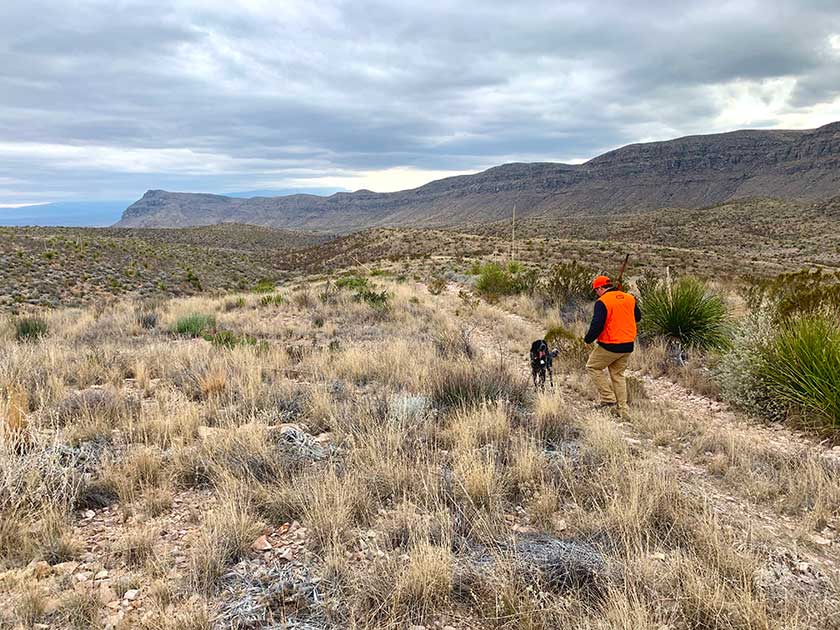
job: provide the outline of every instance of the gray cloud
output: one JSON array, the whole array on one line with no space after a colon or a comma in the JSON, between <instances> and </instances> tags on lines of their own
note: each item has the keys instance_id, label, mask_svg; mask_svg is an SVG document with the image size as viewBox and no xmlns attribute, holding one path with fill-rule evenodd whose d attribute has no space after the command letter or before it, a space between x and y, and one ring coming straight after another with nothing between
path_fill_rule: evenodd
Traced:
<instances>
[{"instance_id":1,"label":"gray cloud","mask_svg":"<svg viewBox=\"0 0 840 630\"><path fill-rule=\"evenodd\" d=\"M597 2L431 2L413 7L394 1L302 2L223 1L117 3L90 1L9 3L0 10L0 204L58 198L132 198L151 187L220 191L340 178L396 167L435 170L475 170L506 161L583 159L631 141L757 125L820 124L840 97L840 8L828 1L798 2ZM734 99L755 100L751 109Z\"/></svg>"}]
</instances>

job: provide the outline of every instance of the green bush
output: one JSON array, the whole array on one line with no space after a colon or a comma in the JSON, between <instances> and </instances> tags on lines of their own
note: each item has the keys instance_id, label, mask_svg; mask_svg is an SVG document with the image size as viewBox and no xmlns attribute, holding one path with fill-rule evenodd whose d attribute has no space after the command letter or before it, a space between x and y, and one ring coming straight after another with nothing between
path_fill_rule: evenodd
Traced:
<instances>
[{"instance_id":1,"label":"green bush","mask_svg":"<svg viewBox=\"0 0 840 630\"><path fill-rule=\"evenodd\" d=\"M208 314L202 314L194 313L178 319L172 329L174 333L191 337L198 337L202 336L207 332L215 328L216 323L214 315Z\"/></svg>"},{"instance_id":2,"label":"green bush","mask_svg":"<svg viewBox=\"0 0 840 630\"><path fill-rule=\"evenodd\" d=\"M513 274L498 263L486 263L480 267L479 276L476 283L476 290L485 297L492 298L504 295L511 295L518 292L518 285Z\"/></svg>"},{"instance_id":3,"label":"green bush","mask_svg":"<svg viewBox=\"0 0 840 630\"><path fill-rule=\"evenodd\" d=\"M583 370L588 360L589 350L580 337L564 327L559 325L548 329L544 337L545 340L551 349L556 349L560 352L559 359L555 359L555 369L565 370L576 369Z\"/></svg>"},{"instance_id":4,"label":"green bush","mask_svg":"<svg viewBox=\"0 0 840 630\"><path fill-rule=\"evenodd\" d=\"M185 271L186 271L186 282L191 286L198 291L203 291L203 287L201 282L199 278L191 268L187 267Z\"/></svg>"},{"instance_id":5,"label":"green bush","mask_svg":"<svg viewBox=\"0 0 840 630\"><path fill-rule=\"evenodd\" d=\"M239 335L227 330L219 330L212 333L203 334L203 338L214 345L227 348L232 348L238 345L256 345L257 340L249 335Z\"/></svg>"},{"instance_id":6,"label":"green bush","mask_svg":"<svg viewBox=\"0 0 840 630\"><path fill-rule=\"evenodd\" d=\"M278 293L277 294L265 295L260 299L260 303L264 306L275 305L282 305L285 301L284 297Z\"/></svg>"},{"instance_id":7,"label":"green bush","mask_svg":"<svg viewBox=\"0 0 840 630\"><path fill-rule=\"evenodd\" d=\"M817 271L803 270L798 272L781 274L775 278L768 280L751 280L744 289L744 296L749 306L754 310L768 304L781 319L803 315L821 313L832 310L840 312L840 272L829 273L817 268Z\"/></svg>"},{"instance_id":8,"label":"green bush","mask_svg":"<svg viewBox=\"0 0 840 630\"><path fill-rule=\"evenodd\" d=\"M780 400L812 413L824 420L834 428L840 428L840 327L835 320L821 316L798 318L785 322L770 346L767 360L763 367L771 392Z\"/></svg>"},{"instance_id":9,"label":"green bush","mask_svg":"<svg viewBox=\"0 0 840 630\"><path fill-rule=\"evenodd\" d=\"M369 285L366 278L355 276L347 276L337 279L334 284L337 288L341 289L358 290L367 289Z\"/></svg>"},{"instance_id":10,"label":"green bush","mask_svg":"<svg viewBox=\"0 0 840 630\"><path fill-rule=\"evenodd\" d=\"M658 282L642 296L642 305L643 317L640 327L641 337L660 337L683 348L703 349L724 348L728 346L730 339L730 330L726 307L721 297L713 293L700 281L692 277L683 277L671 285L665 282Z\"/></svg>"},{"instance_id":11,"label":"green bush","mask_svg":"<svg viewBox=\"0 0 840 630\"><path fill-rule=\"evenodd\" d=\"M22 317L15 320L16 337L18 341L33 341L45 335L48 331L48 324L43 318L32 316L34 317Z\"/></svg>"},{"instance_id":12,"label":"green bush","mask_svg":"<svg viewBox=\"0 0 840 630\"><path fill-rule=\"evenodd\" d=\"M384 309L388 307L389 295L387 291L378 292L367 288L363 288L356 292L355 296L354 296L357 301L362 301L375 308L380 309Z\"/></svg>"},{"instance_id":13,"label":"green bush","mask_svg":"<svg viewBox=\"0 0 840 630\"><path fill-rule=\"evenodd\" d=\"M550 304L564 306L570 302L576 300L580 301L589 300L593 297L591 282L596 273L591 269L574 261L573 262L555 264L540 282L538 290L539 295Z\"/></svg>"},{"instance_id":14,"label":"green bush","mask_svg":"<svg viewBox=\"0 0 840 630\"><path fill-rule=\"evenodd\" d=\"M269 279L260 279L253 288L254 292L259 293L271 293L275 291L276 287L276 283Z\"/></svg>"}]
</instances>

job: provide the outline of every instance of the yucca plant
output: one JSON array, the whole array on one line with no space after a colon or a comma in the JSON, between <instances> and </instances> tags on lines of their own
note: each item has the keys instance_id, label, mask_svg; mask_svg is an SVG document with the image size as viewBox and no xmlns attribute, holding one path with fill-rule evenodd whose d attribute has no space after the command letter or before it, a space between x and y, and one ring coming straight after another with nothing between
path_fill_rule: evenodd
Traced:
<instances>
[{"instance_id":1,"label":"yucca plant","mask_svg":"<svg viewBox=\"0 0 840 630\"><path fill-rule=\"evenodd\" d=\"M660 281L646 291L642 297L642 308L643 318L639 328L643 337L661 337L684 348L702 349L723 348L728 345L730 337L730 327L726 307L721 297L711 292L705 284L693 277L684 277L673 283Z\"/></svg>"},{"instance_id":2,"label":"yucca plant","mask_svg":"<svg viewBox=\"0 0 840 630\"><path fill-rule=\"evenodd\" d=\"M32 317L21 317L15 321L16 338L20 341L33 341L45 335L48 331L48 325L46 321L39 317L34 316Z\"/></svg>"},{"instance_id":3,"label":"yucca plant","mask_svg":"<svg viewBox=\"0 0 840 630\"><path fill-rule=\"evenodd\" d=\"M210 314L204 314L194 313L178 319L175 324L173 330L176 334L194 337L198 337L215 328L216 321L214 316Z\"/></svg>"},{"instance_id":4,"label":"yucca plant","mask_svg":"<svg viewBox=\"0 0 840 630\"><path fill-rule=\"evenodd\" d=\"M834 428L840 428L840 326L828 316L811 316L788 321L782 327L773 343L763 368L771 390L779 399L814 414L827 422Z\"/></svg>"}]
</instances>

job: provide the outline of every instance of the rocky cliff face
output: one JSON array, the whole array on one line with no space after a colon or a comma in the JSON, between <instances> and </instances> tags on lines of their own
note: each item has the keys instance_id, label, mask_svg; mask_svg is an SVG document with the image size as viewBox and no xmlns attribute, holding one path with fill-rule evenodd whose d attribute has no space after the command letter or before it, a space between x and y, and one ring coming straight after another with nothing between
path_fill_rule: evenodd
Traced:
<instances>
[{"instance_id":1,"label":"rocky cliff face","mask_svg":"<svg viewBox=\"0 0 840 630\"><path fill-rule=\"evenodd\" d=\"M699 208L737 198L757 196L809 201L827 199L840 193L840 122L809 131L745 131L680 138L670 141L628 145L578 165L548 163L506 164L477 174L434 181L416 189L392 193L354 192L323 197L303 195L269 198L236 199L215 195L150 191L125 211L119 227L179 227L234 222L298 229L346 231L373 226L395 225L438 226L499 219L508 216L515 203L520 216L537 215L561 216L581 212L628 212L667 207Z\"/></svg>"}]
</instances>

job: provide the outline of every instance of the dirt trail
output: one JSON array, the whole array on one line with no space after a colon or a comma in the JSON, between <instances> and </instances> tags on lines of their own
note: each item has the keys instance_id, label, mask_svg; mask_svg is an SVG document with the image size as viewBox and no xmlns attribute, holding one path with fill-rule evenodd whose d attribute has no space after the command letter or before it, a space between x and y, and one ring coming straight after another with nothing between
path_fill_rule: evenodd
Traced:
<instances>
[{"instance_id":1,"label":"dirt trail","mask_svg":"<svg viewBox=\"0 0 840 630\"><path fill-rule=\"evenodd\" d=\"M696 464L685 451L670 444L658 444L652 437L629 422L621 422L616 419L616 424L638 457L653 459L660 466L674 472L684 492L700 497L711 504L715 512L751 537L753 533L783 554L824 575L835 573L840 567L840 533L829 526L816 533L803 514L787 515L775 504L754 502L727 483L725 475L713 475L705 466ZM782 453L801 454L806 450L831 460L830 465L840 464L840 448L827 445L804 433L779 425L770 425L737 415L723 403L694 393L666 379L632 373L642 380L649 402L663 407L665 418L677 434L671 444L690 443L693 435L679 435L680 428L687 425L679 416L690 419L688 426L702 425L705 430L721 436L741 437ZM555 374L555 386L568 395L565 399L583 414L601 413L572 386L573 377ZM498 356L500 351L494 331L479 326L473 330L473 341L489 356ZM497 305L490 305L500 318L531 329L542 330L542 325L511 312ZM519 355L509 353L505 358L513 365L519 365L529 374L524 348ZM461 287L450 283L445 294L450 309Z\"/></svg>"}]
</instances>

